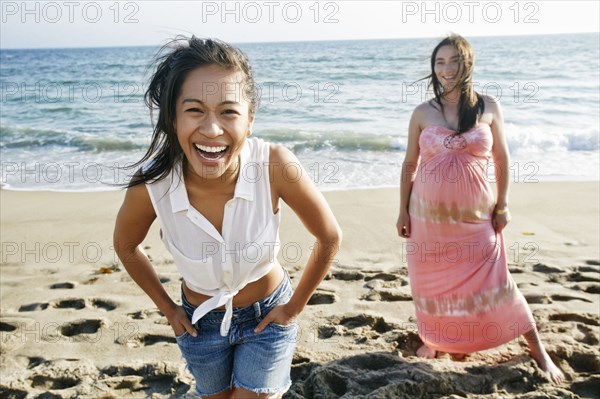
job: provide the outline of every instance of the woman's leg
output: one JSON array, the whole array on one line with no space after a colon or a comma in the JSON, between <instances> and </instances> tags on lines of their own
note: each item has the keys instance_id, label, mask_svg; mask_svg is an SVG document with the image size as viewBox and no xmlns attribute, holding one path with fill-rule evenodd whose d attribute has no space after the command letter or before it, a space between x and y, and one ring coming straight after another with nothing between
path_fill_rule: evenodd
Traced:
<instances>
[{"instance_id":1,"label":"woman's leg","mask_svg":"<svg viewBox=\"0 0 600 399\"><path fill-rule=\"evenodd\" d=\"M564 376L561 370L553 362L543 346L536 327L534 327L522 336L527 340L530 350L531 357L535 360L538 365L549 377L554 384L559 384L563 382Z\"/></svg>"},{"instance_id":2,"label":"woman's leg","mask_svg":"<svg viewBox=\"0 0 600 399\"><path fill-rule=\"evenodd\" d=\"M231 399L235 398L234 393L234 391L230 389L230 390L225 391L215 395L206 396L202 396L202 399Z\"/></svg>"},{"instance_id":3,"label":"woman's leg","mask_svg":"<svg viewBox=\"0 0 600 399\"><path fill-rule=\"evenodd\" d=\"M263 399L279 399L291 384L290 371L299 331L298 324L294 322L287 326L271 323L260 333L255 333L254 329L272 309L287 302L293 294L291 283L287 275L277 289L267 297L248 308L252 310L251 314L246 314L237 321L236 336L239 340L235 348L233 372L234 399L258 398Z\"/></svg>"},{"instance_id":4,"label":"woman's leg","mask_svg":"<svg viewBox=\"0 0 600 399\"><path fill-rule=\"evenodd\" d=\"M258 394L243 388L236 388L234 392L233 399L282 399L282 394L278 393L272 394Z\"/></svg>"}]
</instances>

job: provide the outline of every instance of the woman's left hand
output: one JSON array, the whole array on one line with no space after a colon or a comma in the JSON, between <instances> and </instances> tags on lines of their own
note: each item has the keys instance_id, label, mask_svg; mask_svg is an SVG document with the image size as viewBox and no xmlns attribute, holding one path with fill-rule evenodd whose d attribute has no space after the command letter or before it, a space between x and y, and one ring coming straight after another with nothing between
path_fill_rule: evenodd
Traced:
<instances>
[{"instance_id":1,"label":"woman's left hand","mask_svg":"<svg viewBox=\"0 0 600 399\"><path fill-rule=\"evenodd\" d=\"M254 331L255 333L259 333L263 331L269 324L273 322L280 325L285 326L292 324L296 319L297 314L295 314L288 309L287 306L289 304L284 304L275 307L269 312L257 326Z\"/></svg>"},{"instance_id":2,"label":"woman's left hand","mask_svg":"<svg viewBox=\"0 0 600 399\"><path fill-rule=\"evenodd\" d=\"M508 213L502 214L493 213L492 223L494 230L498 233L502 232L502 231L510 221L510 213L506 212Z\"/></svg>"}]
</instances>

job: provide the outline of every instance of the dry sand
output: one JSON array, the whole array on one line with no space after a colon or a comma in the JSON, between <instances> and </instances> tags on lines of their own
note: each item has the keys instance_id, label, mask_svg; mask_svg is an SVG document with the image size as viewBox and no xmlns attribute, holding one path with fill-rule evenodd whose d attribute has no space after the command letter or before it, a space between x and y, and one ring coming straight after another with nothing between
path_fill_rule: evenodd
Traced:
<instances>
[{"instance_id":1,"label":"dry sand","mask_svg":"<svg viewBox=\"0 0 600 399\"><path fill-rule=\"evenodd\" d=\"M416 332L402 240L395 233L398 202L398 189L378 189L325 193L344 231L344 244L329 274L301 316L299 341L292 372L293 386L284 398L600 398L600 314L599 183L588 182L512 184L510 199L513 221L505 232L510 271L530 304L549 353L565 373L566 383L554 387L530 358L523 339L471 356L459 363L444 355L430 361L414 357L420 342ZM70 193L0 191L1 213L0 398L156 398L183 397L193 390L193 377L186 371L170 327L152 303L132 281L117 260L111 247L114 219L124 192ZM283 209L281 261L297 284L312 241L289 209ZM156 222L143 243L171 297L178 298L180 281L174 264L160 241Z\"/></svg>"}]
</instances>

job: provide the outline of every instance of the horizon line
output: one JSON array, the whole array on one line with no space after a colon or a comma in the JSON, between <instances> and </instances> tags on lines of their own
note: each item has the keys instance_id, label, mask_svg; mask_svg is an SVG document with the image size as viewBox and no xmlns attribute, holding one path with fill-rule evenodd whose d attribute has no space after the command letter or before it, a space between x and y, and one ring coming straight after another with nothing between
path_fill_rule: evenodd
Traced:
<instances>
[{"instance_id":1,"label":"horizon line","mask_svg":"<svg viewBox=\"0 0 600 399\"><path fill-rule=\"evenodd\" d=\"M295 43L332 42L345 42L368 41L395 40L418 40L442 38L447 35L436 35L434 36L406 37L388 37L376 38L354 39L333 39L311 40L291 40L269 41L250 41L246 42L228 41L230 43L238 45L251 44L272 44ZM160 46L164 44L133 44L129 45L101 45L85 47L78 46L68 47L4 47L0 45L0 51L11 50L55 50L78 49L97 49L120 48L153 47ZM468 38L501 38L520 37L543 36L562 36L573 35L596 34L600 36L600 31L585 31L583 32L551 33L538 33L516 34L499 35L495 34L489 35L463 35ZM198 37L204 38L202 35Z\"/></svg>"}]
</instances>

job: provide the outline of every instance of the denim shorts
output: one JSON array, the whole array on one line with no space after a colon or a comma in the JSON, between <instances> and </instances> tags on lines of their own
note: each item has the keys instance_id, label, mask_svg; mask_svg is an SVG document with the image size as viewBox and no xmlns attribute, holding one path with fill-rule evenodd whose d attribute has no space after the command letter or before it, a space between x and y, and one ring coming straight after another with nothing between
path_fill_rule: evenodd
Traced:
<instances>
[{"instance_id":1,"label":"denim shorts","mask_svg":"<svg viewBox=\"0 0 600 399\"><path fill-rule=\"evenodd\" d=\"M298 326L295 322L287 326L271 323L261 333L255 334L253 330L268 312L277 306L288 302L293 292L288 273L272 294L262 300L244 308L234 308L231 325L228 336L222 337L220 333L220 327L225 311L217 310L209 312L194 325L198 332L197 337L193 337L186 331L176 339L189 370L196 380L196 392L201 396L215 395L232 388L240 387L259 394L285 393L291 385L290 372L292 360L296 345ZM182 290L182 305L190 319L195 309L187 300Z\"/></svg>"}]
</instances>

